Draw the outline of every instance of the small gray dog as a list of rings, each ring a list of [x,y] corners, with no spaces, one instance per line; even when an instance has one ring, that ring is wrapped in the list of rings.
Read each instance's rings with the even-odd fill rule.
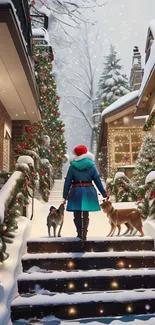
[[[61,230],[63,225],[64,219],[64,214],[65,206],[63,202],[59,207],[57,210],[54,206],[52,206],[50,207],[50,211],[47,217],[47,225],[49,238],[51,235],[50,230],[52,225],[53,228],[53,233],[55,238],[56,236],[56,231],[58,224],[60,227],[58,233],[58,237],[61,237]]]

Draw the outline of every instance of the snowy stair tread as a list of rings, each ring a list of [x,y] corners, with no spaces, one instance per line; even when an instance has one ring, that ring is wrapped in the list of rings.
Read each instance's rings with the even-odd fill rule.
[[[120,251],[124,250],[125,251],[148,250],[154,250],[154,240],[150,237],[144,237],[143,239],[139,237],[119,237],[107,238],[109,237],[103,238],[89,238],[87,241],[83,242],[76,238],[71,238],[73,237],[68,238],[64,237],[60,238],[48,237],[43,237],[39,238],[30,238],[27,243],[29,253],[48,252],[87,252],[94,251],[98,252],[115,251]],[[122,244],[123,241],[123,246]]]
[[[141,289],[137,290],[127,291],[122,291],[96,292],[76,293],[72,294],[60,293],[50,295],[42,294],[35,295],[28,297],[19,297],[14,300],[12,304],[12,320],[23,318],[27,319],[31,317],[42,317],[52,315],[54,314],[57,317],[64,319],[71,318],[71,319],[93,317],[108,316],[122,315],[129,314],[144,314],[149,312],[151,313],[155,313],[155,289]]]
[[[70,272],[57,271],[50,273],[32,272],[34,273],[24,273],[19,277],[18,282],[18,288],[20,294],[31,293],[39,293],[43,290],[47,290],[50,292],[75,292],[98,291],[123,290],[129,290],[143,288],[150,288],[155,287],[155,269],[139,269],[137,270],[97,270]]]
[[[47,253],[27,254],[23,256],[22,260],[23,270],[27,271],[35,266],[39,267],[46,272],[52,270],[65,270],[69,271],[74,270],[79,270],[102,269],[111,268],[115,269],[128,268],[141,268],[145,267],[149,268],[151,267],[155,267],[155,251],[130,251],[132,252],[127,251],[123,252],[91,252],[69,253]]]

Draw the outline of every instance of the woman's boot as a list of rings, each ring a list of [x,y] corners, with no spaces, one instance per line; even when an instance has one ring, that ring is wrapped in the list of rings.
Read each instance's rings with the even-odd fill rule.
[[[81,211],[75,211],[74,214],[74,222],[76,229],[77,233],[77,237],[81,239],[82,239],[82,220]]]
[[[82,236],[82,240],[84,240],[84,242],[87,238],[87,236],[89,221],[89,214],[86,210],[84,213],[83,211],[83,223]]]

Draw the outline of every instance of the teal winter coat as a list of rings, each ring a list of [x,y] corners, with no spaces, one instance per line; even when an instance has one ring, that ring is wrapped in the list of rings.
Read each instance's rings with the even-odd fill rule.
[[[67,207],[67,211],[97,211],[101,210],[100,207],[96,190],[94,186],[82,186],[72,187],[72,183],[85,182],[94,182],[96,186],[104,198],[106,197],[106,193],[102,184],[94,162],[87,158],[85,158],[78,161],[73,161],[70,166],[67,175],[64,186],[63,197],[65,200],[68,199]]]

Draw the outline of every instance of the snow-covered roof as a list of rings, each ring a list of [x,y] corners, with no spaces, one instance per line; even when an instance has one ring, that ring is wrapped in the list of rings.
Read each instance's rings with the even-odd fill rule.
[[[151,20],[149,23],[149,27],[151,31],[153,37],[155,40],[155,19]]]
[[[43,36],[43,39],[47,41],[48,44],[49,42],[49,35],[46,29],[42,28],[34,28],[33,27],[32,32],[33,37],[38,37],[36,38],[41,37],[42,38]]]
[[[140,90],[139,91],[139,96],[141,95],[145,87],[150,75],[152,71],[155,66],[155,40],[154,40],[151,47],[150,55],[144,69],[144,74]]]
[[[116,101],[105,109],[102,113],[102,117],[103,117],[112,112],[116,110],[122,106],[126,104],[131,102],[137,98],[138,98],[139,92],[139,90],[135,90],[135,91],[129,93],[123,96]]]

